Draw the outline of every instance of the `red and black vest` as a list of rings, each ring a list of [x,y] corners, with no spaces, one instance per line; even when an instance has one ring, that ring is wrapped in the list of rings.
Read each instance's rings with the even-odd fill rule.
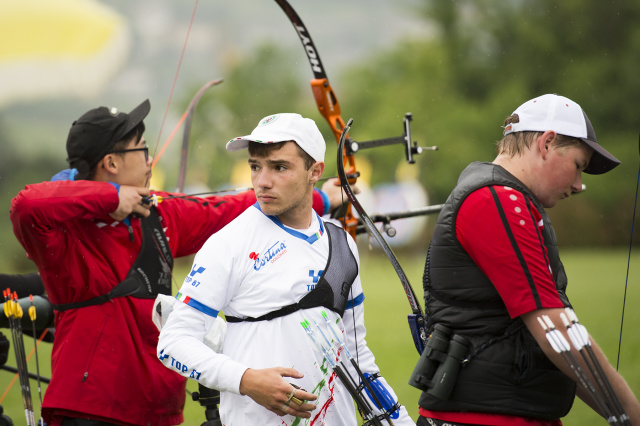
[[[567,278],[559,256],[555,232],[543,207],[531,191],[502,167],[489,163],[476,162],[469,165],[461,174],[457,184],[440,212],[429,249],[423,279],[427,324],[430,331],[438,322],[471,341],[469,360],[460,370],[450,398],[444,400],[423,392],[419,401],[420,406],[428,410],[450,412],[485,412],[552,420],[565,416],[571,408],[575,395],[576,385],[547,358],[520,318],[511,319],[497,290],[462,247],[456,237],[456,215],[465,198],[479,188],[495,185],[508,186],[524,194],[530,209],[535,209],[542,215],[544,225],[542,235],[558,293],[565,306],[569,307],[570,303],[565,293]]]

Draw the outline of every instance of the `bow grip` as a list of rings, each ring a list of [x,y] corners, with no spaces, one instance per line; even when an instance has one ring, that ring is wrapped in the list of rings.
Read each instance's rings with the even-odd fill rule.
[[[413,313],[408,315],[408,320],[411,333],[417,350],[420,355],[423,352],[426,344],[426,337],[425,322],[423,314],[417,313]]]

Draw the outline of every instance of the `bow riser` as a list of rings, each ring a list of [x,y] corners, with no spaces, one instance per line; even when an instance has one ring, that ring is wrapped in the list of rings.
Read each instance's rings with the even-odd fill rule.
[[[341,109],[336,97],[330,84],[326,78],[311,80],[312,92],[319,111],[329,125],[338,142],[345,124],[341,116]],[[346,208],[344,217],[340,219],[346,231],[355,239],[357,233],[358,219],[353,216],[350,203]],[[357,176],[354,155],[349,155],[343,150],[342,156],[347,175]],[[356,181],[356,177],[348,179],[352,186]],[[307,48],[307,53],[309,56],[309,51]]]

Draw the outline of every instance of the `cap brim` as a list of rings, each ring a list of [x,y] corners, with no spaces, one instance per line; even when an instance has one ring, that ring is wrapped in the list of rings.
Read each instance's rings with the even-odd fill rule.
[[[607,151],[600,145],[595,142],[585,138],[581,138],[582,141],[594,150],[593,154],[588,166],[584,170],[585,173],[594,175],[606,173],[622,163],[618,159]]]
[[[230,140],[226,145],[226,149],[230,152],[238,151],[244,149],[248,148],[250,142],[255,142],[265,144],[271,144],[284,142],[289,141],[294,141],[288,136],[284,136],[280,138],[273,138],[276,140],[271,140],[267,141],[255,137],[250,135],[247,135]]]
[[[233,152],[245,149],[248,147],[250,140],[244,138],[247,138],[245,137],[240,137],[242,138],[237,138],[229,141],[227,142],[226,147],[227,151],[232,152]]]
[[[150,102],[148,98],[135,108],[128,114],[129,120],[125,129],[123,136],[130,132],[134,128],[144,120],[150,111]]]

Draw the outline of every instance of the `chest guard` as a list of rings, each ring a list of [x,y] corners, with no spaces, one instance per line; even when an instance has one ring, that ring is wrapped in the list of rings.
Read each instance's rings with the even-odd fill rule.
[[[155,299],[158,294],[171,295],[171,273],[173,265],[173,257],[165,234],[162,228],[156,208],[152,206],[149,217],[141,219],[142,241],[139,254],[124,280],[114,287],[109,293],[83,301],[65,304],[53,305],[54,310],[63,311],[101,304],[118,297],[126,296],[149,299]]]
[[[259,321],[270,320],[293,313],[299,310],[322,306],[343,316],[347,303],[351,287],[358,274],[358,267],[357,262],[348,244],[346,232],[341,228],[331,223],[325,222],[329,243],[329,257],[327,263],[315,288],[305,295],[300,301],[271,312],[256,318],[252,317],[240,318],[225,315],[227,322]]]

